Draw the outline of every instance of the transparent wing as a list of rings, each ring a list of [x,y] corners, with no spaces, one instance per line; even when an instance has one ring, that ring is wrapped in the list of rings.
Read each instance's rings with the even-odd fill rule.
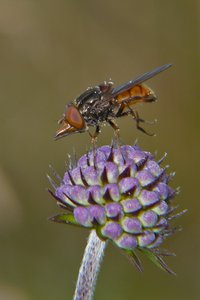
[[[119,94],[132,88],[136,85],[140,84],[144,82],[158,74],[164,71],[173,65],[171,64],[166,64],[164,65],[159,67],[138,77],[121,85],[117,87],[112,90],[112,95],[115,96],[119,95]]]

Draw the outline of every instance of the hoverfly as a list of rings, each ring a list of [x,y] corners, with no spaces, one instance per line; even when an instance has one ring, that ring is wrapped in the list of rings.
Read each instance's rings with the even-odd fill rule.
[[[135,104],[145,102],[143,103],[154,102],[156,99],[156,95],[150,88],[142,83],[169,68],[172,64],[166,64],[157,68],[119,86],[114,88],[112,81],[106,81],[94,87],[90,87],[72,102],[67,105],[63,117],[57,122],[62,126],[56,133],[55,140],[71,134],[79,132],[79,133],[88,131],[93,140],[95,140],[101,130],[101,125],[104,123],[109,123],[113,128],[116,135],[119,136],[119,128],[115,122],[115,119],[125,116],[130,115],[136,120],[136,128],[147,134],[146,130],[141,127],[140,123],[145,121],[139,117],[138,112],[132,108]],[[91,134],[88,127],[95,127],[95,133]]]

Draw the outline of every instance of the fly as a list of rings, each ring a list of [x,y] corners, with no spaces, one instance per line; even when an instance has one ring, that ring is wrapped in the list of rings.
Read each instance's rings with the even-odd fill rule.
[[[58,122],[61,126],[57,132],[55,138],[56,140],[74,133],[88,132],[94,142],[101,130],[102,123],[108,123],[114,130],[115,134],[119,137],[119,128],[115,119],[126,116],[131,115],[136,122],[136,128],[149,135],[154,135],[149,133],[140,125],[146,121],[141,119],[138,113],[134,108],[137,103],[150,103],[156,101],[156,96],[152,89],[142,83],[171,67],[171,64],[166,64],[144,74],[117,87],[113,87],[114,83],[111,81],[106,81],[94,87],[90,87],[72,102],[67,105],[63,117]],[[95,132],[92,134],[89,130],[90,127],[95,127]]]

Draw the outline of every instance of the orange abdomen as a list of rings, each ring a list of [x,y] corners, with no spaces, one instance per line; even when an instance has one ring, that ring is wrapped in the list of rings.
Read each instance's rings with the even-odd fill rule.
[[[134,103],[138,101],[145,101],[145,99],[151,99],[151,101],[156,99],[156,97],[153,91],[148,87],[140,84],[141,85],[137,85],[130,89],[122,93],[117,96],[117,102],[120,103],[126,100],[130,100],[130,104],[132,100]]]

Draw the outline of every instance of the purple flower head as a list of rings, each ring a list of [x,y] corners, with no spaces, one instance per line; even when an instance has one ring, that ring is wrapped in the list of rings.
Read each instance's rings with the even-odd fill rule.
[[[173,199],[176,193],[168,184],[170,179],[164,168],[161,167],[161,162],[156,162],[154,156],[148,152],[143,151],[137,146],[129,146],[125,146],[117,147],[103,146],[82,156],[78,161],[75,166],[65,173],[64,178],[59,187],[54,184],[55,191],[50,193],[56,198],[58,204],[63,208],[67,209],[68,213],[61,214],[51,218],[53,221],[81,226],[87,228],[94,229],[101,240],[110,240],[121,249],[125,251],[140,270],[142,269],[140,262],[136,254],[136,250],[143,252],[153,261],[162,268],[172,274],[172,272],[162,259],[162,256],[166,256],[170,254],[158,248],[166,237],[175,232],[175,228],[171,227],[171,220],[180,214],[171,216],[175,209],[172,205]]]

